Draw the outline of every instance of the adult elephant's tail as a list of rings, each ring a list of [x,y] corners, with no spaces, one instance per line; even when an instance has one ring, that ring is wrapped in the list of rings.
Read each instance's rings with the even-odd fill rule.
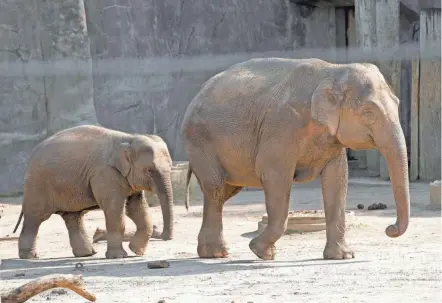
[[[22,210],[19,216],[18,220],[15,227],[13,231],[13,233],[15,233],[22,219],[23,215],[23,211]]]
[[[189,161],[189,163],[187,172],[186,183],[186,188],[185,205],[187,211],[189,208],[189,199],[190,201],[189,192],[190,182],[192,174],[192,169],[190,163]]]

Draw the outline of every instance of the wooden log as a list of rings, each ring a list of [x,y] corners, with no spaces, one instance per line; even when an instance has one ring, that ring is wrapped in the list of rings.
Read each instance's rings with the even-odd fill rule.
[[[432,181],[441,179],[441,24],[441,8],[435,9],[422,9],[420,16],[420,69],[419,108],[419,178],[423,180]]]
[[[412,60],[411,77],[411,97],[410,120],[410,128],[411,132],[410,143],[410,163],[409,178],[411,181],[418,180],[419,176],[419,139],[418,135],[419,133],[419,58],[415,58],[417,59]]]
[[[75,292],[87,300],[94,302],[96,301],[96,296],[88,291],[85,286],[83,278],[81,275],[75,275],[69,274],[65,275],[58,274],[48,275],[29,282],[7,293],[1,295],[1,303],[19,303],[27,301],[32,297],[49,289],[58,287],[67,288]]]
[[[17,236],[13,236],[11,237],[8,236],[4,237],[0,237],[0,242],[3,241],[10,241],[17,240],[20,238]]]
[[[93,243],[96,243],[102,241],[107,241],[107,233],[105,229],[101,229],[97,227],[95,232],[93,236]],[[123,241],[127,242],[131,240],[135,233],[135,231],[125,231],[123,237]],[[153,227],[153,232],[151,238],[157,239],[161,239],[161,231],[160,233],[155,225]]]
[[[376,48],[380,53],[389,50],[398,50],[399,46],[399,28],[400,16],[399,14],[400,0],[375,0],[376,12]],[[390,60],[378,60],[377,65],[398,98],[400,98],[401,62],[393,59],[395,54],[390,54],[392,55]],[[386,161],[383,155],[379,154],[379,174],[381,179],[388,180],[389,178],[389,173]]]

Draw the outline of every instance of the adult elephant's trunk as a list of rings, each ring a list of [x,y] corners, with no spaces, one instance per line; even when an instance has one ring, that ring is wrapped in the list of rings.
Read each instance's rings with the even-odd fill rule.
[[[157,172],[159,173],[155,173],[153,177],[157,191],[157,195],[159,198],[162,211],[163,218],[163,222],[164,226],[161,238],[164,240],[169,240],[173,238],[173,225],[174,221],[173,210],[173,196],[171,179],[170,177],[170,173]]]
[[[409,190],[408,167],[408,162],[406,145],[404,135],[399,123],[398,121],[391,124],[391,128],[378,130],[383,134],[377,134],[375,141],[380,151],[385,158],[388,166],[390,178],[396,203],[397,219],[395,224],[387,227],[385,232],[390,237],[398,237],[405,233],[408,226],[410,215],[410,197]]]

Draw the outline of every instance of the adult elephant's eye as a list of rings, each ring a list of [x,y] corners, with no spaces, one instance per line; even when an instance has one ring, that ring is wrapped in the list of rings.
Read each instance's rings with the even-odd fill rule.
[[[365,109],[362,113],[362,116],[361,114],[364,123],[367,124],[371,124],[375,123],[376,119],[376,117],[373,111],[369,109]]]
[[[144,173],[149,174],[151,174],[151,169],[149,168],[145,168],[144,171]]]

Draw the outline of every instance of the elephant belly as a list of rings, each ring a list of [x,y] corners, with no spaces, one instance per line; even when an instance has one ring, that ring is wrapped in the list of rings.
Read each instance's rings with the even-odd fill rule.
[[[255,155],[252,148],[251,149],[252,142],[248,142],[242,138],[247,136],[243,136],[240,138],[234,138],[230,137],[227,141],[226,138],[222,138],[218,148],[217,149],[217,157],[222,167],[227,174],[226,179],[226,183],[235,186],[246,187],[244,186],[261,187],[261,182],[256,173],[255,166]]]
[[[59,211],[63,211],[74,212],[81,211],[98,205],[92,193],[92,191],[88,185],[77,182],[72,182],[72,180],[59,178],[60,179],[55,178],[51,185],[52,189],[51,191],[52,193],[51,197],[53,200],[53,204],[57,209]]]
[[[322,168],[314,167],[302,167],[300,168],[296,168],[296,170],[294,176],[294,181],[297,183],[304,183],[312,181],[316,179],[320,174],[322,170]]]

